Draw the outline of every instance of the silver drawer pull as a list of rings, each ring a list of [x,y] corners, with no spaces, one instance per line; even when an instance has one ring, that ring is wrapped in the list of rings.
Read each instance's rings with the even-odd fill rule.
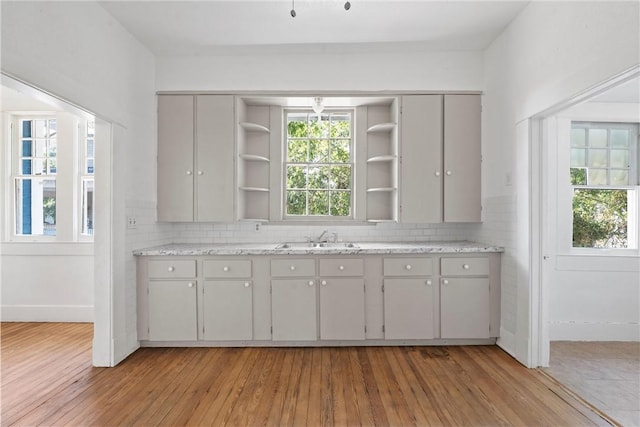
[[[193,288],[194,287],[194,283],[190,282],[186,285],[190,288]]]
[[[249,282],[245,282],[244,285],[245,288],[247,288],[251,285],[250,284]]]
[[[314,281],[309,281],[308,284],[308,286],[313,286],[314,285]]]
[[[340,271],[344,271],[345,269],[346,268],[342,265],[340,265],[339,268]]]
[[[411,264],[407,264],[405,267],[406,270],[410,270],[412,269],[412,265]]]
[[[432,284],[432,280],[426,280],[426,285],[431,286]]]
[[[445,280],[444,278],[443,283],[445,285],[449,284],[449,282],[446,278]]]
[[[469,264],[463,264],[463,269],[467,270],[471,269],[470,268]]]
[[[293,265],[291,265],[290,268],[291,271],[295,271],[296,269],[297,268]]]
[[[224,266],[223,269],[224,272],[227,272],[231,269],[227,266]]]
[[[327,285],[327,281],[326,280],[322,280],[321,283],[322,286],[326,286]]]
[[[168,266],[168,271],[171,272],[175,271],[175,267],[171,266],[169,268]]]

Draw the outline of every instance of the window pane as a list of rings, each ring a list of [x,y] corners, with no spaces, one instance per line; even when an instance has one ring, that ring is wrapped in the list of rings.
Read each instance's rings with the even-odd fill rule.
[[[47,163],[45,159],[38,158],[33,160],[33,174],[39,175],[46,174],[47,172],[47,168],[46,170]]]
[[[56,181],[52,179],[28,179],[17,179],[15,194],[16,199],[15,206],[15,214],[16,222],[15,233],[18,235],[56,235]]]
[[[589,166],[594,167],[607,168],[607,149],[589,149]]]
[[[627,168],[630,166],[629,161],[629,150],[610,150],[610,167],[615,168]]]
[[[330,214],[333,216],[344,216],[346,217],[351,216],[351,193],[348,191],[335,191],[331,192],[330,199]]]
[[[325,138],[329,136],[329,116],[325,114],[317,115],[311,113],[309,120],[309,136],[313,138]]]
[[[350,140],[332,140],[331,151],[331,158],[332,162],[339,163],[346,163],[350,162],[351,158],[350,153]]]
[[[287,191],[287,195],[286,210],[287,215],[306,215],[306,191]]]
[[[35,133],[35,137],[38,138],[43,138],[47,136],[48,136],[47,127],[47,121],[45,120],[36,120],[34,121]]]
[[[588,169],[588,185],[607,185],[607,169]]]
[[[321,166],[319,167],[309,167],[308,180],[308,188],[313,189],[329,189],[329,166]]]
[[[307,114],[288,114],[288,125],[287,123],[288,136],[293,137],[307,137]]]
[[[610,134],[611,143],[611,147],[618,148],[628,148],[630,143],[629,135],[629,131],[625,129],[611,129]]]
[[[57,161],[55,158],[53,159],[48,160],[48,171],[45,172],[48,174],[56,174],[57,170]]]
[[[351,166],[331,166],[331,176],[330,189],[351,189]]]
[[[94,183],[93,179],[83,180],[83,188],[82,211],[82,234],[92,236],[94,233]]]
[[[307,162],[307,140],[289,140],[288,144],[287,155],[287,162]]]
[[[313,163],[327,163],[329,160],[329,142],[326,140],[309,140],[309,161]]]
[[[586,166],[586,153],[584,149],[571,149],[571,167],[582,167]]]
[[[571,146],[574,147],[585,147],[586,145],[586,130],[582,128],[575,128],[571,130]]]
[[[607,129],[589,129],[589,147],[607,147]]]
[[[92,159],[88,159],[87,162],[87,168],[86,170],[87,174],[93,174],[94,172],[94,160]]]
[[[627,229],[627,190],[579,189],[575,189],[573,197],[573,247],[606,248],[628,248]]]
[[[331,120],[331,138],[350,137],[350,116],[347,114],[333,114]]]
[[[570,170],[571,184],[574,185],[587,185],[587,169],[585,168],[571,168]]]
[[[307,185],[307,166],[287,166],[287,188],[292,189],[305,189]]]
[[[22,141],[22,157],[32,157],[33,155],[33,145],[32,140],[28,139]]]
[[[619,186],[623,186],[630,185],[629,178],[629,171],[627,170],[611,170],[610,173],[611,181],[611,185]]]
[[[24,120],[23,122],[22,120],[22,137],[25,138],[32,137],[32,121],[28,120]]]
[[[35,140],[35,152],[32,157],[44,157],[47,155],[47,151],[46,140],[44,139],[37,139],[39,140]]]
[[[329,215],[329,191],[309,191],[309,215]]]

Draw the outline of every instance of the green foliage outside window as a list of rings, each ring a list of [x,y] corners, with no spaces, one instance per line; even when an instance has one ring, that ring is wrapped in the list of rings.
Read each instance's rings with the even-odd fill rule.
[[[329,112],[318,115],[306,112],[288,113],[287,130],[286,179],[286,214],[294,216],[318,216],[351,217],[352,174],[353,170],[351,134],[351,114],[342,112]]]

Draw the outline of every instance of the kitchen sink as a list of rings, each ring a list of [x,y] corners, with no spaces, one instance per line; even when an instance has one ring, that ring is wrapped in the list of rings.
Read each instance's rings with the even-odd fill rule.
[[[352,248],[359,248],[359,245],[351,242],[287,242],[276,245],[275,249],[323,249],[321,248],[329,249]]]

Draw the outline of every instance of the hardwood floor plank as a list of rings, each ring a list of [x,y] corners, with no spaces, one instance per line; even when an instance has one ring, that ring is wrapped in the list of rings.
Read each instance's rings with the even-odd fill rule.
[[[267,348],[142,348],[115,368],[95,368],[91,366],[92,324],[1,324],[1,425],[127,425],[312,426],[325,425],[348,426],[469,425],[553,425],[574,426],[607,425],[605,420],[538,371],[525,368],[496,346],[422,347]]]

